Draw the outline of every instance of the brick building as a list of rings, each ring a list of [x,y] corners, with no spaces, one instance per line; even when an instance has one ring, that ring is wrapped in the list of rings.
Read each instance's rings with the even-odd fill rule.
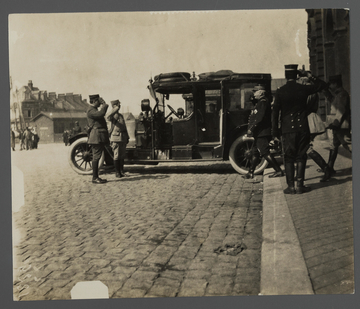
[[[41,122],[44,117],[53,123],[49,126],[42,126],[42,128],[47,127],[49,128],[49,132],[42,132],[40,137],[42,142],[52,142],[59,141],[58,132],[61,128],[62,133],[66,130],[72,130],[75,121],[79,121],[81,126],[86,120],[86,114],[84,113],[88,107],[86,100],[82,100],[81,95],[72,93],[58,94],[58,95],[54,92],[41,91],[39,88],[33,86],[32,80],[29,80],[28,84],[15,91],[12,91],[12,102],[10,107],[11,115],[11,123],[13,127],[18,127],[31,126],[35,127],[38,132],[40,132],[39,122]]]

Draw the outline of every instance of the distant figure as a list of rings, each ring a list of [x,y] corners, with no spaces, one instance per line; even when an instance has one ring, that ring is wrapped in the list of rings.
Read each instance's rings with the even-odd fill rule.
[[[25,134],[25,138],[26,150],[32,150],[32,135],[33,135],[29,128],[27,127],[26,126]]]
[[[67,145],[68,147],[69,141],[69,137],[68,132],[66,129],[63,134],[63,141],[66,147]]]
[[[25,149],[25,130],[21,130],[20,133],[19,137],[20,141],[20,151],[24,149]]]
[[[74,135],[78,134],[82,132],[80,125],[79,127],[79,122],[77,121],[75,121],[75,125],[73,129],[72,130],[73,135]]]
[[[32,145],[33,149],[37,149],[38,147],[38,143],[40,139],[35,128],[33,128],[32,133],[33,134],[32,137]]]
[[[15,133],[11,127],[11,147],[14,152],[15,150]]]

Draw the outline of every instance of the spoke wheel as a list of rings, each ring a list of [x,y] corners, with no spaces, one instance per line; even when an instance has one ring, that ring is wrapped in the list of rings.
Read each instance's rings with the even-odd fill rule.
[[[70,146],[68,158],[69,163],[72,169],[78,173],[84,175],[92,175],[92,158],[93,158],[91,145],[87,144],[87,137],[84,137],[77,140]],[[104,162],[104,153],[99,161],[99,168],[101,168]]]
[[[247,174],[249,170],[251,162],[252,154],[252,149],[254,142],[254,138],[250,137],[241,136],[236,139],[233,143],[230,148],[229,155],[229,159],[232,166],[238,173],[243,174]],[[260,162],[257,166],[254,173],[259,175],[267,167],[268,163],[263,157]]]

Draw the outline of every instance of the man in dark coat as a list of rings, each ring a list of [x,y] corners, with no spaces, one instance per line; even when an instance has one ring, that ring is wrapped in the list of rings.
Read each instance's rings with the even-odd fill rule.
[[[93,159],[92,161],[93,175],[92,182],[96,184],[101,184],[107,182],[107,180],[99,178],[98,173],[98,169],[99,161],[104,150],[106,145],[109,144],[109,136],[105,116],[108,106],[105,101],[97,95],[90,95],[90,106],[87,111],[87,116],[88,124],[91,129],[88,140],[88,144],[92,146]]]
[[[313,81],[314,85],[303,85],[296,82],[297,76],[299,72],[296,65],[285,65],[285,76],[288,83],[276,90],[275,100],[273,108],[273,116],[272,129],[274,138],[279,138],[280,134],[279,123],[279,115],[281,118],[281,130],[284,155],[286,179],[288,187],[284,191],[285,194],[301,194],[310,191],[311,188],[304,186],[305,172],[307,156],[306,151],[308,150],[310,142],[310,134],[307,116],[308,116],[307,101],[309,95],[320,91],[327,86],[325,82],[318,79],[309,72],[302,71],[301,73]],[[296,190],[294,185],[295,163],[297,163],[297,185]]]
[[[268,177],[282,177],[284,174],[279,165],[270,152],[269,144],[271,140],[271,103],[266,93],[265,86],[261,85],[256,85],[253,91],[254,95],[252,101],[254,106],[249,117],[247,136],[255,139],[252,151],[253,153],[250,168],[248,174],[244,175],[246,179],[253,178],[255,169],[260,160],[260,156],[265,158],[273,167],[276,172]]]

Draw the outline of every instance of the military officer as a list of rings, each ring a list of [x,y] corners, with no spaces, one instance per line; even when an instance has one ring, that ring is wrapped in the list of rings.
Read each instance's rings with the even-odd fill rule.
[[[92,150],[93,156],[92,163],[93,173],[92,182],[95,184],[102,184],[108,181],[100,178],[98,174],[98,166],[102,153],[105,149],[105,145],[109,143],[109,139],[107,126],[105,116],[108,106],[104,100],[97,94],[89,96],[90,102],[90,106],[87,111],[87,116],[88,124],[91,129],[88,140],[88,144],[92,146]]]
[[[260,156],[265,158],[272,165],[276,172],[268,177],[276,177],[285,176],[279,165],[270,152],[269,143],[271,139],[271,103],[266,93],[265,86],[261,85],[254,86],[254,97],[252,100],[254,106],[249,117],[249,120],[247,134],[248,137],[254,137],[255,140],[252,151],[253,153],[251,161],[251,165],[248,174],[244,175],[246,179],[253,178],[255,169],[260,160]]]
[[[330,145],[330,151],[328,164],[330,167],[332,174],[335,173],[334,166],[337,156],[338,152],[338,148],[342,145],[347,150],[351,153],[350,143],[348,143],[347,139],[350,135],[350,129],[351,131],[350,122],[350,98],[348,93],[342,86],[342,75],[329,76],[329,89],[332,95],[326,94],[327,98],[329,99],[335,111],[335,116],[333,122],[329,126],[333,133],[333,138]]]
[[[299,72],[296,65],[285,65],[285,76],[287,83],[283,86],[277,89],[273,109],[272,133],[274,138],[279,138],[280,134],[279,125],[279,115],[281,118],[281,128],[282,140],[284,151],[285,171],[287,184],[288,186],[284,191],[285,194],[301,194],[310,191],[311,188],[304,186],[305,172],[307,156],[306,151],[308,150],[310,142],[310,134],[307,116],[308,116],[307,101],[309,95],[320,91],[326,87],[326,83],[315,77],[309,72],[301,71],[301,74],[306,76],[313,81],[314,85],[303,85],[296,82],[297,76]],[[297,164],[297,185],[296,190],[294,185],[295,161]]]
[[[119,111],[121,107],[121,103],[118,99],[110,102],[113,109],[107,118],[111,123],[111,128],[109,133],[110,135],[110,140],[114,155],[114,161],[116,176],[114,176],[119,178],[127,176],[124,172],[124,162],[126,151],[126,146],[129,141],[129,137],[125,121],[123,115]]]

